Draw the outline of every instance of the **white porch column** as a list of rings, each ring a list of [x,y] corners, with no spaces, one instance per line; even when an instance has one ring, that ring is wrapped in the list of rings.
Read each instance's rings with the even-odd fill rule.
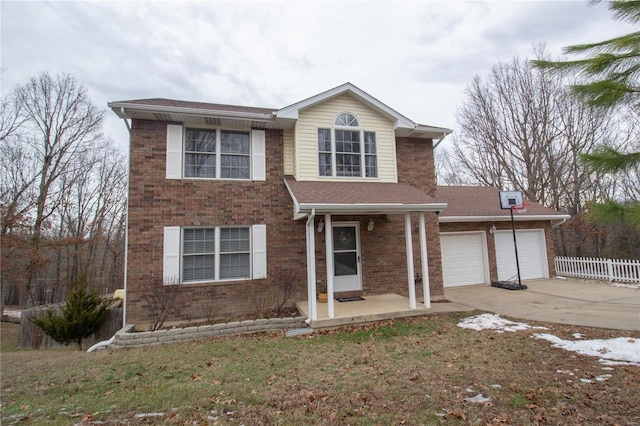
[[[314,215],[307,221],[306,228],[306,238],[307,260],[308,299],[309,320],[317,320],[317,310],[316,287],[315,247],[315,229],[313,217]]]
[[[328,318],[334,318],[334,283],[333,279],[334,275],[333,246],[333,235],[331,218],[331,214],[325,214],[325,230],[326,252],[327,281],[328,311]]]
[[[409,213],[405,213],[405,233],[406,245],[407,267],[408,279],[409,291],[410,309],[416,309],[415,280],[414,274],[413,251],[412,239],[411,224],[411,218]]]
[[[419,218],[420,249],[421,255],[421,261],[423,281],[423,286],[424,304],[426,308],[431,308],[430,297],[430,285],[428,263],[427,241],[426,236],[425,222],[425,218],[424,213],[421,212]]]

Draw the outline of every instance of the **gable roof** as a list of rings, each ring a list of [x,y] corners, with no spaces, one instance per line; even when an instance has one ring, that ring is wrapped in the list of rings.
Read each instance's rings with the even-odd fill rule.
[[[500,189],[486,186],[438,186],[436,190],[436,198],[447,203],[448,207],[439,216],[439,222],[469,222],[492,221],[510,221],[511,217],[509,210],[500,209],[499,196]],[[563,222],[571,216],[525,199],[526,212],[521,214],[514,214],[514,221],[520,221],[548,220]]]
[[[294,202],[294,215],[296,219],[303,217],[315,210],[319,214],[331,213],[336,214],[396,214],[421,211],[426,212],[439,212],[446,208],[446,203],[441,202],[410,185],[401,183],[363,182],[307,181],[298,181],[292,176],[285,176],[285,184]]]
[[[276,116],[280,118],[297,119],[300,111],[341,95],[346,94],[350,95],[394,122],[394,128],[396,131],[396,136],[405,137],[429,138],[431,139],[442,138],[453,132],[449,129],[421,124],[416,123],[357,87],[351,83],[348,82],[341,85],[316,95],[283,108],[276,112]]]

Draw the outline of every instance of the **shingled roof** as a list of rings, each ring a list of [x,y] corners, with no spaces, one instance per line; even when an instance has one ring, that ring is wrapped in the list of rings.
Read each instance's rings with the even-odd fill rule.
[[[436,198],[448,204],[447,208],[440,215],[440,222],[495,220],[510,220],[510,210],[501,210],[499,200],[499,189],[486,186],[438,186],[436,192]],[[531,201],[525,200],[526,212],[513,217],[517,220],[561,220],[566,219],[570,216]]]
[[[408,184],[402,183],[357,182],[313,181],[298,181],[292,176],[285,176],[285,183],[296,206],[296,213],[307,213],[314,209],[317,213],[370,214],[400,213],[414,211],[442,211],[447,205],[426,194],[422,191]]]
[[[119,101],[119,104],[166,107],[196,109],[202,110],[219,111],[258,113],[268,114],[275,113],[276,109],[245,106],[198,102],[159,98],[151,98],[149,99],[143,99]]]

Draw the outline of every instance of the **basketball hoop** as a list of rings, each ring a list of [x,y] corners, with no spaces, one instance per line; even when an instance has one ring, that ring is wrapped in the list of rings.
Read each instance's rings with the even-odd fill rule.
[[[520,203],[522,204],[518,204],[511,206],[511,209],[516,211],[518,214],[522,214],[526,213],[528,205],[528,203]]]

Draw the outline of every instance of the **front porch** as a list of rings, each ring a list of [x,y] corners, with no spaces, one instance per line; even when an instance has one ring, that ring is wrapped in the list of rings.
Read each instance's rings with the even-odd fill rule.
[[[318,329],[336,327],[346,325],[373,322],[382,320],[424,315],[434,313],[469,310],[468,308],[454,303],[433,303],[429,309],[422,303],[414,309],[409,308],[409,299],[401,295],[389,293],[391,294],[372,295],[364,296],[364,301],[338,302],[334,303],[334,315],[331,319],[328,314],[328,303],[317,303],[317,319],[313,320],[309,319],[311,328]],[[296,302],[296,307],[301,316],[309,317],[309,307],[307,301]]]

